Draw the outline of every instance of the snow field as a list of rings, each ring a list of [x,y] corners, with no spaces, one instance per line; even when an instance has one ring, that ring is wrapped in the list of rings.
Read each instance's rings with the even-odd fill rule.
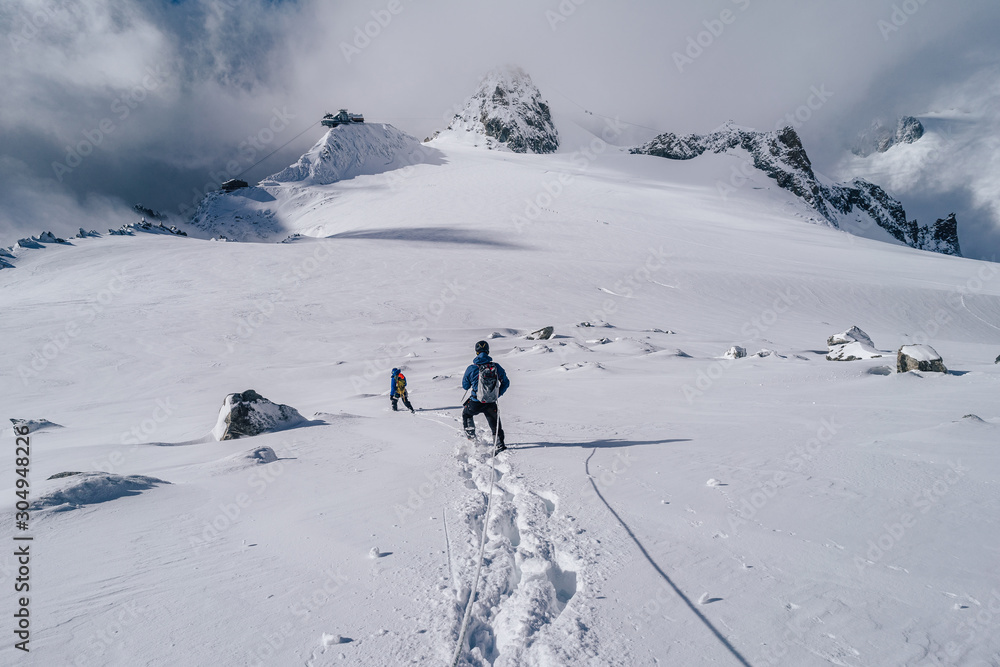
[[[513,379],[500,407],[512,450],[499,456],[483,569],[463,663],[469,665],[740,664],[766,665],[977,664],[1000,650],[989,600],[997,586],[998,367],[1000,288],[993,265],[918,252],[807,224],[783,194],[744,188],[723,201],[711,186],[730,163],[708,157],[696,165],[608,154],[577,169],[569,157],[481,153],[442,142],[443,164],[419,164],[387,192],[384,175],[361,176],[326,188],[300,216],[282,220],[282,233],[307,229],[310,234],[288,244],[236,244],[151,236],[88,239],[19,254],[15,269],[0,271],[6,360],[0,394],[11,417],[48,419],[65,427],[36,433],[32,488],[54,473],[79,470],[154,477],[168,482],[132,496],[36,516],[35,664],[374,664],[442,664],[452,656],[475,564],[490,481],[488,450],[459,437],[460,381],[476,340],[490,337],[493,356]],[[244,440],[212,442],[207,438],[226,394],[252,389],[320,424]],[[951,374],[880,374],[885,359],[827,362],[826,338],[856,324],[883,349],[924,342],[942,354]],[[405,370],[417,415],[390,412],[386,386],[392,366]],[[574,178],[530,219],[525,214],[553,173]],[[555,339],[527,342],[522,334],[555,325]],[[260,447],[271,447],[277,460],[259,464],[246,456]],[[747,347],[751,357],[722,359],[732,345]]]

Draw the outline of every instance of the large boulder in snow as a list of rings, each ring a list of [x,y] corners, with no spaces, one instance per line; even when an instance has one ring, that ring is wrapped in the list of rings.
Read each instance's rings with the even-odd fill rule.
[[[904,345],[899,350],[897,356],[897,372],[902,373],[915,370],[927,372],[933,372],[948,373],[947,369],[943,363],[942,357],[929,345]]]
[[[252,390],[227,395],[212,434],[215,439],[220,441],[252,436],[267,432],[284,430],[301,424],[306,421],[298,411],[287,405],[273,403]]]
[[[723,356],[723,358],[733,360],[742,358],[747,357],[747,349],[740,346],[732,346]]]
[[[838,345],[847,344],[853,342],[863,342],[870,346],[874,347],[872,340],[868,334],[856,326],[852,326],[852,328],[844,332],[830,336],[827,341],[827,346],[832,347]]]
[[[489,148],[505,148],[516,153],[553,153],[559,148],[559,137],[548,105],[528,74],[518,67],[495,69],[486,75],[475,93],[466,102],[464,107],[453,119],[444,134],[481,141]]]
[[[554,335],[554,327],[550,326],[546,326],[525,336],[526,340],[548,340]]]
[[[836,361],[850,361],[879,358],[884,354],[875,348],[871,339],[865,332],[856,326],[852,326],[850,330],[830,336],[827,342],[829,348],[827,360]]]

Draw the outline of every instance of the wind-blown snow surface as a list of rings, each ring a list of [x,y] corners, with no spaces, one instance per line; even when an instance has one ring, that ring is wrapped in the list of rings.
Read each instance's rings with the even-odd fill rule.
[[[491,472],[486,447],[459,438],[460,380],[477,340],[485,337],[513,382],[500,407],[511,450],[499,456],[482,578],[461,665],[995,665],[1000,647],[1000,446],[1000,365],[1000,283],[997,266],[863,239],[804,221],[809,212],[762,177],[723,200],[713,184],[739,162],[722,154],[685,165],[645,156],[515,155],[432,142],[444,160],[321,187],[289,226],[315,235],[284,244],[241,244],[152,236],[90,238],[19,255],[16,268],[0,272],[4,350],[0,402],[12,418],[48,419],[64,427],[32,433],[32,482],[69,469],[154,477],[170,484],[68,512],[32,515],[31,654],[0,647],[4,664],[442,665],[453,652],[475,567]],[[250,387],[322,424],[235,441],[207,439],[224,396]],[[942,354],[950,374],[884,374],[886,360],[826,362],[826,337],[857,324],[885,349],[926,341]],[[390,368],[404,368],[417,414],[389,412]],[[0,490],[11,533],[15,474],[8,468]],[[732,361],[719,358],[734,344],[763,353]],[[5,590],[13,589],[14,557],[0,556]],[[526,341],[521,334],[555,325],[552,341]],[[270,464],[246,454],[265,445],[278,454]]]

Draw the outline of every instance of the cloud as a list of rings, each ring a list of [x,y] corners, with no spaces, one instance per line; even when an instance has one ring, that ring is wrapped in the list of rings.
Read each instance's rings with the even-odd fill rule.
[[[579,107],[659,130],[704,132],[731,118],[743,125],[769,128],[807,104],[816,86],[833,93],[798,129],[820,169],[833,168],[853,135],[875,118],[929,107],[947,81],[966,80],[999,53],[988,27],[999,23],[1000,7],[984,0],[971,0],[959,6],[928,0],[846,0],[842,2],[735,0],[611,3],[588,0],[511,0],[500,5],[459,0],[368,0],[362,3],[332,3],[319,0],[177,0],[169,3],[129,0],[9,0],[0,7],[0,90],[0,152],[21,164],[45,189],[81,201],[95,195],[178,213],[227,173],[256,181],[293,161],[319,137],[314,125],[324,112],[346,106],[422,137],[442,127],[488,69],[504,63],[519,64],[531,74],[556,111],[579,113]],[[67,173],[54,165],[75,162],[73,150],[91,152]],[[276,113],[289,121],[279,132],[271,129]]]
[[[37,177],[31,174],[24,163],[10,157],[0,156],[0,201],[4,202],[0,209],[0,227],[6,237],[4,245],[10,245],[18,239],[48,231],[65,238],[76,235],[80,228],[103,232],[137,220],[137,216],[117,198],[95,193],[79,198],[61,189],[56,181]]]

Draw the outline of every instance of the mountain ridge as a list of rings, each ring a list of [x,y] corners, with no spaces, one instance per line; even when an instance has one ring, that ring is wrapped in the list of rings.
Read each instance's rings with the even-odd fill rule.
[[[848,218],[863,225],[867,222],[857,218],[864,215],[900,242],[917,249],[961,256],[956,220],[954,214],[928,225],[908,220],[903,206],[876,184],[857,178],[848,183],[823,184],[817,176],[798,133],[790,125],[775,131],[759,131],[729,123],[705,135],[691,134],[680,136],[669,132],[661,134],[645,144],[629,149],[630,154],[649,155],[674,160],[690,160],[707,153],[729,153],[737,149],[745,150],[750,156],[753,167],[763,172],[783,189],[792,193],[818,212],[827,223],[839,229]]]

